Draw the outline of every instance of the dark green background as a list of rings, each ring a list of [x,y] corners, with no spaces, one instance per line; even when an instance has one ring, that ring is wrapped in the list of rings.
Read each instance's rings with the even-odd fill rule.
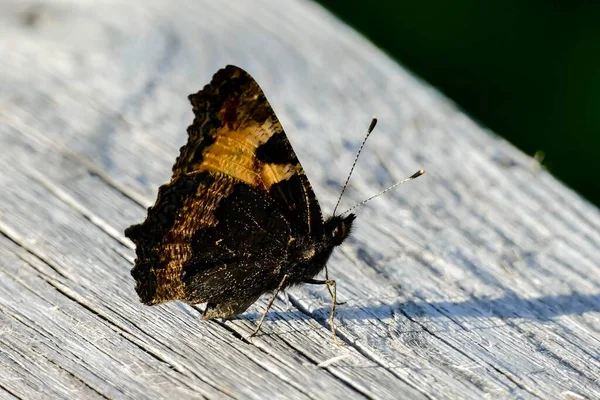
[[[532,156],[538,149],[545,152],[544,165],[556,176],[594,203],[600,206],[600,45],[600,1],[559,1],[523,0],[489,1],[460,0],[448,1],[364,0],[318,1],[362,33],[404,65],[439,89],[456,102],[469,114]]]

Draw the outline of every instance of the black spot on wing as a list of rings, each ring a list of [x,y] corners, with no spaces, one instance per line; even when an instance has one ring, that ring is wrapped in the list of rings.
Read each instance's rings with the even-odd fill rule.
[[[282,164],[290,164],[294,165],[299,163],[298,159],[293,150],[287,138],[283,132],[277,132],[265,143],[257,148],[256,153],[257,159],[265,163]]]

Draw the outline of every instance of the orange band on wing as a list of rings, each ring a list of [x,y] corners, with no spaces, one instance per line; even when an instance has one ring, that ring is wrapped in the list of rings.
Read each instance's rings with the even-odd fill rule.
[[[221,172],[240,180],[254,187],[262,187],[268,191],[273,184],[286,180],[295,174],[302,172],[300,165],[282,164],[268,164],[256,159],[256,149],[268,141],[274,133],[268,124],[259,125],[254,124],[248,126],[243,129],[231,130],[226,126],[221,127],[216,135],[215,142],[204,150],[203,159],[197,170]]]

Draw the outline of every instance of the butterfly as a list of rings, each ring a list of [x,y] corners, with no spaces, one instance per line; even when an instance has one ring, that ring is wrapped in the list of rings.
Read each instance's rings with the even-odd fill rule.
[[[136,290],[142,302],[151,305],[177,300],[192,304],[207,303],[202,318],[235,318],[266,293],[274,292],[252,336],[258,332],[277,293],[291,286],[306,284],[326,285],[332,297],[330,324],[335,337],[333,319],[336,303],[336,283],[327,276],[326,264],[335,247],[343,243],[351,231],[355,215],[350,213],[323,218],[321,208],[308,179],[278,119],[257,82],[241,68],[230,65],[218,71],[203,89],[189,97],[195,117],[188,129],[188,142],[183,146],[173,167],[171,180],[159,188],[156,203],[149,208],[145,221],[126,229],[124,234],[136,244],[136,259],[131,273],[136,282]],[[325,279],[314,279],[324,269]]]

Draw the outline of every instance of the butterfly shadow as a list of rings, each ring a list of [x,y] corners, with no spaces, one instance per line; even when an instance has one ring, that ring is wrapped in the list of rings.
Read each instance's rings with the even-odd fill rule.
[[[568,315],[581,315],[587,312],[600,312],[600,294],[580,294],[546,296],[530,299],[525,299],[512,294],[504,297],[492,299],[486,298],[473,298],[469,300],[456,302],[448,301],[435,302],[419,301],[400,301],[387,304],[379,304],[354,306],[350,303],[338,306],[336,313],[336,319],[342,320],[387,320],[404,316],[411,319],[462,318],[468,318],[481,319],[486,318],[521,319],[543,321],[549,321],[556,317]],[[299,320],[320,319],[326,320],[329,316],[330,305],[315,308],[310,315],[301,311],[295,306],[289,311],[272,311],[267,319]],[[239,317],[248,320],[258,320],[262,314],[250,312]]]

